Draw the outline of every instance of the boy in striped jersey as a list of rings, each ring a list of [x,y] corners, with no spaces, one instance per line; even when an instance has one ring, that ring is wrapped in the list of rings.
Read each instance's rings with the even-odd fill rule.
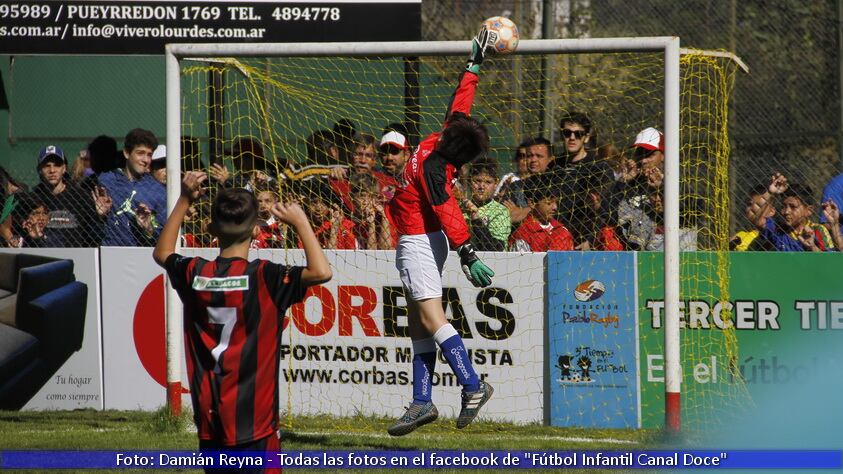
[[[183,180],[181,194],[163,230],[153,253],[156,262],[167,270],[171,282],[184,304],[184,328],[188,374],[195,421],[202,451],[277,451],[280,447],[277,431],[278,425],[279,365],[283,315],[290,306],[302,299],[307,286],[328,281],[333,274],[303,210],[295,203],[276,203],[271,210],[276,219],[292,227],[303,243],[307,263],[305,267],[290,267],[265,260],[247,261],[251,240],[257,233],[258,203],[250,191],[240,188],[220,189],[212,206],[210,232],[219,239],[220,255],[214,260],[185,257],[174,252],[179,228],[190,205],[203,194],[202,183],[208,179],[204,172],[188,172]]]

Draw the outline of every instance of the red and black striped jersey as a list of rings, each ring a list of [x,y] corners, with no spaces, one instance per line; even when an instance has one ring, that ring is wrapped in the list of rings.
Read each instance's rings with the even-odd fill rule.
[[[283,317],[288,307],[302,299],[306,288],[301,282],[302,267],[289,267],[264,260],[249,261],[239,258],[218,258],[211,261],[198,257],[189,258],[174,253],[166,261],[165,268],[184,305],[185,354],[195,420],[200,440],[217,440],[224,445],[244,444],[265,437],[277,431],[279,404],[279,362]]]
[[[453,194],[453,187],[460,171],[440,155],[434,153],[441,133],[437,132],[430,135],[421,142],[405,166],[394,195],[389,204],[390,215],[398,233],[402,235],[417,235],[443,230],[454,249],[469,240],[468,228],[458,203]],[[461,77],[448,111],[448,115],[458,111],[469,116],[478,82],[478,76],[466,70]]]

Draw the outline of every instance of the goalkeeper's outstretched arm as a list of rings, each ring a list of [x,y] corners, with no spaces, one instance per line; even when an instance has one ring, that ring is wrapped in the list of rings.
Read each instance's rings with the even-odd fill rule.
[[[472,108],[476,88],[478,83],[478,76],[481,65],[484,59],[489,39],[489,35],[487,30],[484,26],[472,41],[471,52],[464,71],[460,75],[457,88],[451,98],[445,118],[445,126],[453,113],[459,112],[469,116]]]

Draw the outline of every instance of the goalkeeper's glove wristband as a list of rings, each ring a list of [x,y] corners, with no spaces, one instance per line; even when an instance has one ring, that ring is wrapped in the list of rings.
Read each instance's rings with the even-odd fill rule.
[[[491,285],[491,278],[495,273],[479,259],[473,246],[469,243],[465,243],[456,249],[460,259],[461,267],[468,280],[476,287],[485,287]]]
[[[472,41],[472,51],[466,66],[466,70],[475,74],[479,74],[480,65],[482,64],[489,37],[489,33],[485,26],[483,26],[478,34]]]

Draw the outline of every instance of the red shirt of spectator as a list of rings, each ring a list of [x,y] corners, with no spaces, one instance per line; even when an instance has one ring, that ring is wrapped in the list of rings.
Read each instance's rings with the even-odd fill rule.
[[[357,242],[354,230],[355,224],[347,218],[343,218],[339,229],[335,246],[329,246],[328,243],[332,225],[332,221],[329,219],[324,221],[318,228],[314,228],[314,232],[319,241],[321,246],[326,249],[337,249],[354,250],[358,248]],[[304,248],[300,240],[298,242],[298,248]]]
[[[625,250],[624,246],[617,235],[615,227],[609,226],[603,226],[597,234],[595,245],[597,250],[610,251],[621,251]]]
[[[515,250],[522,250],[526,251],[528,246],[530,251],[537,252],[573,250],[573,239],[572,235],[565,226],[555,219],[550,219],[548,223],[543,225],[531,214],[522,223],[518,230],[510,236],[510,247]]]

